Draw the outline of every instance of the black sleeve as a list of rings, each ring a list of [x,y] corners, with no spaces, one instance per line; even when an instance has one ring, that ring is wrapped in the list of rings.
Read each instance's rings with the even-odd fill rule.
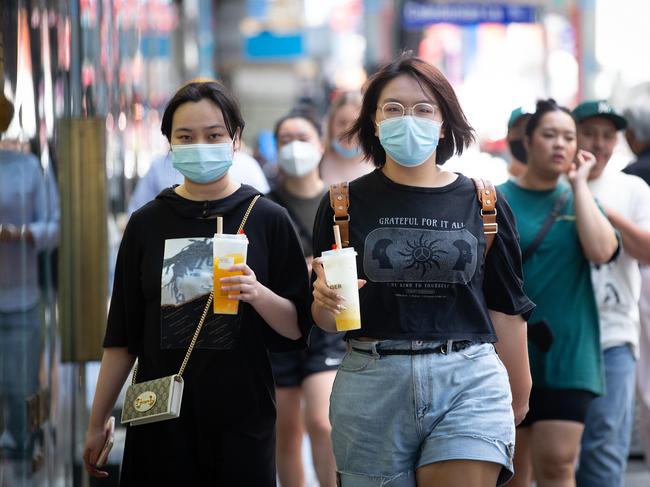
[[[314,222],[312,237],[312,245],[314,253],[314,258],[320,257],[323,251],[331,250],[334,242],[333,225],[334,212],[330,205],[329,192],[324,195],[319,206]],[[310,291],[313,290],[313,284],[316,279],[316,274],[312,271]],[[311,291],[309,294],[309,301],[310,311],[313,301],[313,295]],[[319,327],[313,320],[310,312],[310,318],[314,327]]]
[[[285,209],[280,209],[273,222],[269,243],[269,287],[276,294],[293,302],[296,307],[299,327],[302,335],[302,339],[292,340],[284,337],[267,325],[264,330],[264,338],[268,349],[273,352],[289,351],[304,348],[311,328],[311,322],[309,310],[309,278],[306,264],[298,237]]]
[[[486,258],[483,285],[483,291],[488,309],[511,315],[521,314],[526,321],[536,306],[526,295],[523,289],[523,277],[520,244],[514,216],[511,209],[502,193],[497,190],[497,215],[498,231],[491,248]]]
[[[319,257],[323,251],[332,250],[332,245],[334,241],[333,228],[333,218],[334,214],[330,204],[329,193],[326,193],[323,197],[320,204],[314,221],[314,225],[312,235],[312,245],[314,253],[314,257]]]
[[[334,213],[330,205],[329,193],[326,193],[322,199],[315,217],[312,235],[312,245],[314,258],[320,257],[323,251],[332,250],[334,238],[333,231],[333,219]],[[316,279],[316,275],[312,271],[311,282],[312,289]],[[310,291],[310,307],[313,300],[313,295]]]
[[[103,347],[127,347],[130,354],[138,355],[142,350],[145,313],[145,300],[139,278],[141,274],[141,250],[138,244],[137,231],[137,224],[132,216],[126,228],[120,246],[117,258],[114,276],[114,284],[109,311],[106,331],[103,343]]]

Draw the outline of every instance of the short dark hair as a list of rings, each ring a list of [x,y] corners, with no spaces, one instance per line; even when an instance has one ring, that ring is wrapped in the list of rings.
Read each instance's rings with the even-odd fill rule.
[[[556,111],[560,111],[568,114],[575,123],[575,118],[572,113],[567,107],[560,106],[553,98],[542,100],[538,100],[536,104],[536,109],[527,122],[525,132],[526,137],[530,139],[534,131],[538,126],[543,116],[548,113]]]
[[[313,126],[319,137],[322,137],[322,124],[314,109],[310,106],[306,105],[300,105],[291,109],[289,113],[280,118],[276,123],[274,129],[274,135],[277,140],[281,125],[288,120],[298,118],[303,119]]]
[[[163,114],[161,125],[161,130],[164,136],[171,142],[171,137],[173,116],[177,108],[181,105],[188,102],[198,102],[204,99],[208,99],[218,106],[222,112],[226,128],[231,138],[234,138],[238,128],[240,138],[245,125],[238,103],[236,99],[223,84],[215,80],[209,81],[202,81],[190,82],[182,86],[174,95],[168,103]]]
[[[351,138],[357,136],[365,155],[365,159],[372,161],[378,167],[384,166],[386,159],[386,154],[375,132],[374,116],[381,92],[390,81],[402,75],[408,75],[415,79],[423,89],[430,92],[435,96],[443,117],[443,124],[442,128],[444,135],[439,141],[436,153],[436,164],[443,164],[455,153],[460,156],[463,151],[474,139],[474,131],[468,122],[451,85],[439,69],[409,53],[404,53],[394,61],[380,68],[366,83],[363,90],[363,100],[359,116],[353,126],[344,136]]]

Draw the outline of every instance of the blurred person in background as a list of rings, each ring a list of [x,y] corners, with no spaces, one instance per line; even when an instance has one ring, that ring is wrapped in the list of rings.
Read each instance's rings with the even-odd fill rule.
[[[271,188],[275,188],[280,184],[281,180],[277,163],[277,143],[272,129],[262,129],[257,132],[255,150],[253,156],[258,161]]]
[[[314,468],[321,487],[334,487],[336,483],[336,471],[330,435],[331,429],[328,415],[330,395],[337,368],[345,351],[344,343],[341,336],[329,334],[315,327],[310,334],[307,350],[272,354],[271,358],[276,385],[276,394],[278,414],[277,427],[277,454],[278,476],[282,487],[304,487],[305,482],[301,447],[305,429],[309,436]],[[295,109],[278,121],[274,131],[278,149],[278,165],[283,177],[281,185],[270,192],[268,197],[287,209],[302,244],[303,252],[309,268],[313,259],[312,234],[315,216],[326,188],[319,175],[319,163],[323,155],[321,126],[316,116],[306,107]]]
[[[506,137],[511,155],[511,159],[508,165],[508,173],[514,178],[521,176],[525,172],[526,168],[527,155],[524,142],[526,125],[531,116],[531,112],[522,106],[517,108],[512,111],[508,121],[508,129]]]
[[[380,69],[368,80],[360,113],[350,132],[361,144],[366,158],[378,169],[350,183],[350,246],[358,253],[357,262],[360,281],[361,328],[345,333],[350,347],[338,370],[331,397],[332,440],[341,487],[397,486],[404,487],[462,486],[491,487],[503,484],[512,478],[515,426],[526,414],[530,384],[527,355],[525,318],[535,306],[523,292],[520,255],[514,218],[504,197],[496,198],[498,232],[489,251],[475,186],[468,177],[442,169],[453,153],[461,154],[474,137],[451,84],[437,68],[407,53]],[[336,331],[335,317],[347,303],[328,285],[320,259],[315,259],[312,313],[315,322],[326,331]],[[328,196],[321,203],[314,228],[314,252],[318,255],[331,248],[333,211]]]
[[[260,196],[260,191],[234,181],[228,174],[245,125],[237,101],[220,82],[188,82],[169,101],[162,118],[161,131],[171,145],[173,166],[185,176],[182,185],[167,189],[131,216],[120,247],[104,342],[104,351],[89,421],[83,458],[87,472],[96,478],[108,475],[95,464],[107,437],[107,422],[118,395],[137,357],[137,382],[141,382],[177,374],[205,308],[205,330],[201,331],[183,376],[184,388],[180,417],[165,421],[127,427],[120,485],[239,485],[267,487],[276,486],[275,443],[276,416],[273,378],[267,351],[302,349],[309,329],[307,309],[308,275],[300,244],[285,210]],[[249,214],[244,230],[249,242],[246,261],[226,269],[239,274],[220,280],[232,300],[240,301],[237,314],[212,314],[210,301],[213,284],[213,237],[217,229],[217,217],[223,217],[223,233],[232,235]]]
[[[53,250],[58,241],[58,196],[55,185],[45,177],[39,160],[33,155],[19,150],[20,145],[6,140],[0,145],[0,460],[2,473],[9,485],[32,485],[32,457],[34,450],[34,438],[27,415],[26,400],[39,390],[39,371],[41,364],[41,294],[39,286],[39,252]]]
[[[359,114],[362,98],[359,92],[342,92],[333,102],[327,118],[327,128],[325,144],[325,153],[320,166],[321,177],[327,187],[335,183],[353,180],[374,170],[374,166],[365,160],[358,140],[346,138],[344,134],[351,128]]]
[[[529,340],[529,353],[533,384],[530,400],[530,411],[518,429],[515,456],[515,476],[512,485],[530,487],[532,472],[539,487],[575,486],[575,467],[588,406],[593,399],[604,392],[597,308],[591,283],[590,263],[605,264],[615,257],[618,246],[617,234],[597,205],[589,189],[588,177],[596,161],[594,155],[577,149],[576,123],[569,110],[557,105],[554,100],[540,100],[526,127],[525,144],[528,156],[527,169],[521,176],[500,186],[516,217],[523,259],[524,291],[538,305],[530,319],[531,326],[537,322],[545,322],[555,335],[550,349],[546,350]],[[544,226],[548,231],[540,242],[539,237]],[[565,174],[568,179],[568,185],[560,180]]]
[[[632,151],[637,158],[636,161],[627,166],[624,170],[625,173],[635,175],[642,178],[646,183],[650,184],[650,92],[635,100],[634,104],[628,107],[624,111],[624,115],[629,122],[629,125],[625,132],[625,136],[629,146]]]
[[[639,345],[639,302],[641,287],[639,263],[650,264],[650,187],[640,178],[607,167],[618,140],[618,132],[627,128],[626,120],[612,108],[606,100],[590,100],[582,103],[572,111],[578,125],[578,148],[594,153],[596,163],[589,174],[589,188],[602,206],[610,222],[621,233],[622,247],[618,258],[611,263],[592,267],[592,281],[598,307],[605,379],[605,393],[591,402],[587,414],[581,445],[580,457],[576,479],[578,487],[623,487],[634,419],[635,371]]]
[[[641,266],[642,285],[641,287],[640,310],[641,330],[639,348],[640,352],[637,369],[637,385],[639,401],[639,420],[642,440],[644,445],[646,463],[650,469],[650,265]],[[637,158],[635,162],[629,165],[624,169],[625,173],[641,177],[650,186],[650,94],[646,94],[634,100],[633,104],[626,108],[623,113],[628,122],[628,126],[625,133],[626,139],[630,148]]]

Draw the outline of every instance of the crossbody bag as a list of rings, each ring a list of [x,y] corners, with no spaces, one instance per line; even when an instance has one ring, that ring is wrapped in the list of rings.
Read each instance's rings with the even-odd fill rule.
[[[134,365],[132,384],[127,387],[121,419],[122,424],[129,424],[133,426],[162,421],[176,418],[180,415],[184,382],[182,376],[196,343],[210,308],[215,291],[211,291],[201,317],[178,373],[157,379],[136,383],[138,363]],[[260,195],[256,195],[252,200],[242,220],[237,233],[242,233],[247,220]]]

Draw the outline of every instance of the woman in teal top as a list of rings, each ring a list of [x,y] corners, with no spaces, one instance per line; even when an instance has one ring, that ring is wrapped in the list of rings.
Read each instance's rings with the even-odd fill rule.
[[[530,486],[533,471],[538,485],[571,485],[587,406],[590,400],[603,393],[598,316],[590,280],[590,263],[603,264],[615,256],[618,244],[615,232],[595,202],[587,185],[587,178],[596,158],[591,154],[577,149],[575,121],[568,110],[557,105],[554,100],[538,101],[536,112],[527,124],[525,142],[528,152],[528,170],[517,179],[509,181],[500,187],[512,207],[520,234],[520,243],[523,254],[535,240],[558,200],[564,200],[550,229],[539,245],[524,263],[524,290],[537,306],[529,322],[546,321],[555,339],[546,352],[529,340],[529,352],[533,382],[528,417],[517,430],[514,486]]]

